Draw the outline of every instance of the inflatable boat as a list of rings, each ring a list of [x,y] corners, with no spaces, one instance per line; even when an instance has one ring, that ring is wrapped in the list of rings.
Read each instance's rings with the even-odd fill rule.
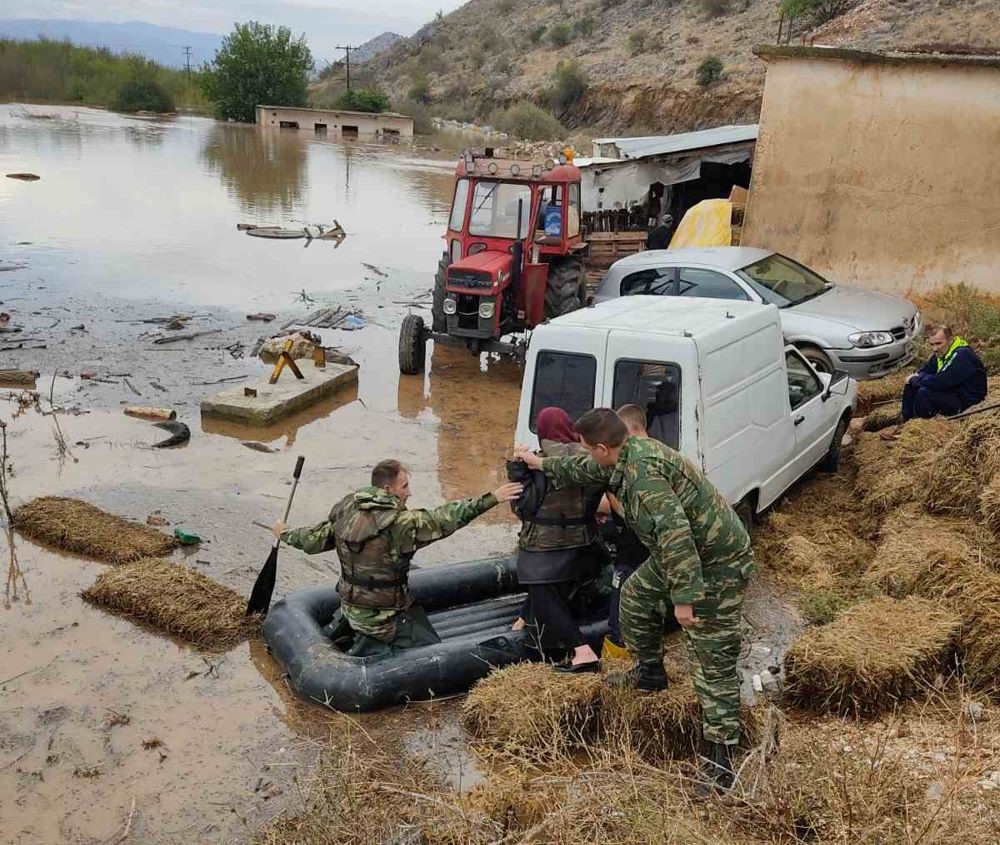
[[[372,656],[358,657],[348,655],[330,640],[329,627],[341,602],[333,584],[292,593],[273,605],[263,625],[263,637],[267,648],[283,668],[297,696],[340,711],[361,712],[414,701],[423,701],[465,691],[495,668],[522,661],[541,658],[528,631],[511,631],[512,622],[518,617],[524,597],[517,584],[515,558],[479,560],[411,571],[410,584],[414,604],[422,606],[442,642]],[[581,629],[588,642],[598,645],[607,632],[607,616],[603,608],[595,608],[591,619],[582,621]]]

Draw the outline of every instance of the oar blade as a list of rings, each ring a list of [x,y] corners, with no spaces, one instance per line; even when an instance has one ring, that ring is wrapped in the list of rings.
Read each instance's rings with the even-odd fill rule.
[[[278,548],[275,544],[271,549],[268,557],[257,578],[252,590],[247,606],[246,615],[251,616],[257,614],[266,614],[269,609],[276,581]]]

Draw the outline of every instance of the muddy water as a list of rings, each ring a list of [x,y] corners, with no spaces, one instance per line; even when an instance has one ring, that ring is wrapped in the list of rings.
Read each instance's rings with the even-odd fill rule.
[[[12,318],[0,335],[0,367],[40,370],[41,406],[19,412],[15,391],[0,390],[0,419],[8,423],[14,504],[40,494],[77,496],[141,521],[154,511],[204,540],[183,562],[246,594],[267,552],[269,536],[250,523],[278,517],[296,454],[307,457],[293,522],[319,521],[339,495],[364,482],[374,461],[394,455],[412,467],[415,506],[481,493],[498,483],[513,434],[520,375],[515,367],[438,349],[426,377],[400,380],[396,365],[396,330],[403,315],[430,289],[450,194],[452,155],[399,147],[352,145],[192,118],[130,119],[97,111],[28,106],[52,117],[32,120],[14,106],[0,114],[0,172],[30,171],[43,177],[36,183],[0,179],[0,306]],[[128,834],[141,843],[238,842],[298,798],[293,778],[315,760],[315,739],[339,735],[343,720],[292,700],[276,666],[257,643],[211,658],[87,605],[78,597],[104,566],[21,542],[16,546],[31,591],[0,613],[0,843],[98,843]],[[361,365],[359,385],[269,430],[201,421],[197,408],[203,396],[266,372],[248,350],[270,328],[244,319],[251,311],[272,310],[281,322],[334,303],[356,308],[367,318],[361,331],[326,331],[324,340],[352,355]],[[404,738],[409,748],[445,759],[444,770],[467,779],[447,703],[364,718],[365,730]],[[421,566],[510,551],[516,526],[506,510],[498,509],[416,559]],[[263,241],[236,232],[236,222],[333,221],[350,233],[343,244]],[[164,433],[120,412],[125,403],[172,406],[193,431],[188,446],[163,452],[148,447]],[[334,578],[334,561],[284,550],[276,594]],[[162,327],[141,321],[178,313],[192,316],[188,329],[213,333],[175,344],[153,344]],[[243,441],[268,443],[273,453],[250,450]]]

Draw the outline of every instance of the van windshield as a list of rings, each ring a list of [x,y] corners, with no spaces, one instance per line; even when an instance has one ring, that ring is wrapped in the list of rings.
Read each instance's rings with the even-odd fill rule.
[[[820,295],[831,289],[833,285],[814,272],[784,256],[777,254],[773,254],[735,272],[767,302],[782,307],[794,306]]]

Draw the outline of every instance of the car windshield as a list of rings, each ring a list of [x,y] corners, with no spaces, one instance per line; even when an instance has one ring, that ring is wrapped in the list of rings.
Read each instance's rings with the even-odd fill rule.
[[[813,271],[781,255],[773,254],[735,272],[745,281],[767,302],[782,307],[794,306],[820,295],[830,289],[832,285]]]
[[[473,206],[469,229],[471,235],[514,239],[526,237],[531,213],[531,190],[527,185],[486,181],[481,181],[476,184],[473,196]],[[519,209],[521,204],[521,231],[519,237],[516,232]]]

